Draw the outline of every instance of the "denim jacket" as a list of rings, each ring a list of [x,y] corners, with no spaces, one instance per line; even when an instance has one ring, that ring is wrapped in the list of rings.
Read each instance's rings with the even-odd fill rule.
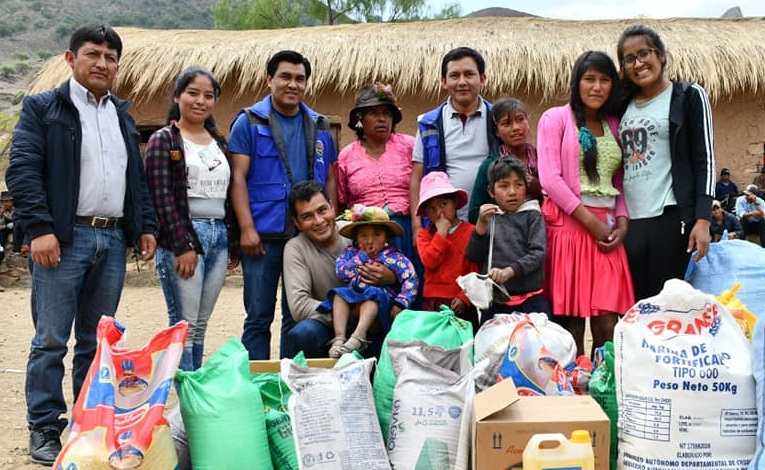
[[[62,246],[70,246],[73,241],[73,231],[79,196],[80,167],[82,136],[79,113],[71,100],[69,80],[58,88],[25,97],[18,122],[13,132],[9,166],[6,173],[6,182],[14,197],[14,207],[27,241],[52,232]],[[128,156],[126,175],[127,180],[124,207],[124,228],[127,245],[139,246],[139,237],[143,234],[154,234],[157,226],[140,152],[140,136],[128,111],[130,103],[110,95],[116,110]]]

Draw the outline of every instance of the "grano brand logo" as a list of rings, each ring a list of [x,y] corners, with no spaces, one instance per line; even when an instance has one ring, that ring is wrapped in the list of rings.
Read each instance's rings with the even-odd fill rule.
[[[627,323],[640,323],[647,327],[650,332],[656,336],[672,337],[678,335],[699,335],[708,331],[712,336],[716,336],[720,325],[719,311],[717,303],[707,304],[702,310],[691,309],[686,311],[668,310],[658,314],[654,317],[644,313],[642,308],[633,307],[627,312],[622,320]]]

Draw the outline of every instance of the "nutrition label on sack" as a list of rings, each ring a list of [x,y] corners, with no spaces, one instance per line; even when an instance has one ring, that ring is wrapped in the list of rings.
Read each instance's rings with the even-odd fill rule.
[[[622,429],[624,434],[647,440],[667,442],[671,439],[670,432],[672,405],[671,400],[667,398],[659,398],[643,396],[628,395],[620,414],[624,424]]]

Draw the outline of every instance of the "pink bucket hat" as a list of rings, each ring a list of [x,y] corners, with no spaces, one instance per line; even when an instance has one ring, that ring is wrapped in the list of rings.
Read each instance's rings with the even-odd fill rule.
[[[465,206],[468,201],[468,195],[465,190],[456,188],[451,184],[446,173],[437,171],[429,173],[422,178],[421,183],[419,197],[419,203],[416,210],[416,215],[421,216],[425,216],[425,203],[432,198],[443,195],[452,194],[456,196],[456,208],[459,209]]]

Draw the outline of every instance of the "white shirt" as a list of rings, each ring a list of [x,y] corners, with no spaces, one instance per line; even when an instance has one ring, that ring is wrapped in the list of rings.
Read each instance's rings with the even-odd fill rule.
[[[79,113],[82,136],[80,166],[79,196],[76,214],[80,216],[122,217],[126,188],[127,151],[120,127],[116,107],[107,94],[97,101],[94,95],[77,82],[74,78],[70,78],[70,97]]]
[[[444,146],[447,155],[445,168],[450,181],[456,188],[464,189],[468,195],[472,195],[473,188],[478,170],[483,161],[489,154],[489,146],[487,132],[487,123],[488,115],[485,102],[481,98],[478,111],[468,116],[464,126],[458,113],[451,104],[449,99],[442,110],[442,115],[444,131]],[[418,129],[414,147],[412,160],[419,163],[423,163],[423,148],[421,136]],[[458,211],[457,215],[459,219],[467,220],[469,203]]]
[[[200,218],[223,219],[225,215],[225,202],[231,173],[227,160],[215,140],[204,146],[184,139],[184,151],[187,170],[187,193],[191,218]]]

